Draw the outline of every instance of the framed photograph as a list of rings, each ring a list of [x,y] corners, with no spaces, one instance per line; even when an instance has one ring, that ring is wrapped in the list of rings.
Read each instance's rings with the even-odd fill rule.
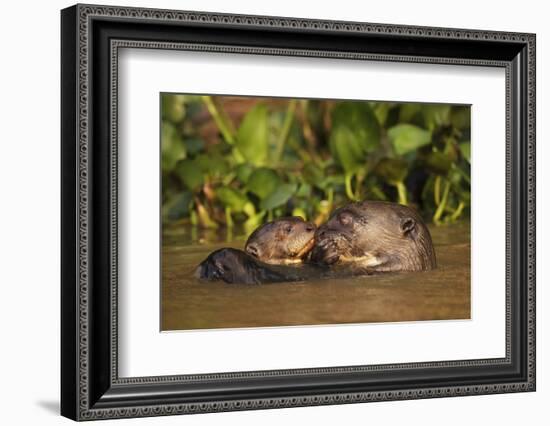
[[[62,87],[62,368],[61,413],[74,420],[85,420],[486,394],[535,390],[535,35],[487,31],[85,5],[77,5],[61,11]]]

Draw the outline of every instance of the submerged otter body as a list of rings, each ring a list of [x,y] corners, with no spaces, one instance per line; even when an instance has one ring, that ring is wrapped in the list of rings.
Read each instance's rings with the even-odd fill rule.
[[[268,264],[259,260],[245,252],[241,250],[233,248],[222,248],[211,253],[196,269],[195,276],[200,279],[210,281],[222,281],[229,284],[263,284],[271,283],[304,281],[312,277],[320,277],[325,269],[312,265],[302,265],[298,266],[276,265]]]
[[[349,204],[334,211],[327,222],[317,229],[315,239],[315,245],[311,255],[311,260],[321,264],[345,267],[356,272],[370,273],[404,271],[417,271],[430,270],[436,268],[436,259],[431,237],[428,229],[417,212],[409,207],[394,203],[375,201],[364,201]]]

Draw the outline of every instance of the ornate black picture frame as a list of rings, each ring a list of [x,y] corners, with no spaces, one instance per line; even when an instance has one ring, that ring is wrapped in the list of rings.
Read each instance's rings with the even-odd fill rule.
[[[535,391],[535,35],[528,34],[284,18],[83,5],[76,5],[61,11],[62,47],[62,278],[61,301],[62,339],[61,414],[75,420],[83,420],[255,409],[527,391]],[[237,53],[463,65],[482,65],[506,69],[506,195],[507,199],[506,232],[506,352],[505,358],[422,363],[351,366],[329,366],[325,368],[153,377],[119,378],[117,362],[117,102],[117,51],[122,47],[157,49],[180,49]]]

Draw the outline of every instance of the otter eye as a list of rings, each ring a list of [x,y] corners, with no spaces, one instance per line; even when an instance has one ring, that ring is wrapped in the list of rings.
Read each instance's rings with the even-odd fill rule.
[[[294,228],[290,225],[288,225],[285,229],[285,230],[287,233],[291,233],[293,229]]]
[[[347,226],[351,224],[353,222],[353,218],[351,214],[347,212],[343,212],[339,214],[338,219],[343,226]]]

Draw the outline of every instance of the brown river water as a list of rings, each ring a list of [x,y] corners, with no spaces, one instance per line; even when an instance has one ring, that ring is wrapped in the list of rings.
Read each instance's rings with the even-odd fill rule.
[[[244,248],[245,236],[227,236],[226,231],[199,231],[195,229],[181,228],[164,234],[162,251],[161,330],[177,330],[356,323],[462,319],[470,319],[470,223],[460,223],[452,226],[430,227],[439,267],[433,271],[406,273],[398,273],[348,278],[311,280],[303,282],[251,285],[226,284],[222,282],[202,282],[192,276],[194,269],[210,252],[222,247]]]

